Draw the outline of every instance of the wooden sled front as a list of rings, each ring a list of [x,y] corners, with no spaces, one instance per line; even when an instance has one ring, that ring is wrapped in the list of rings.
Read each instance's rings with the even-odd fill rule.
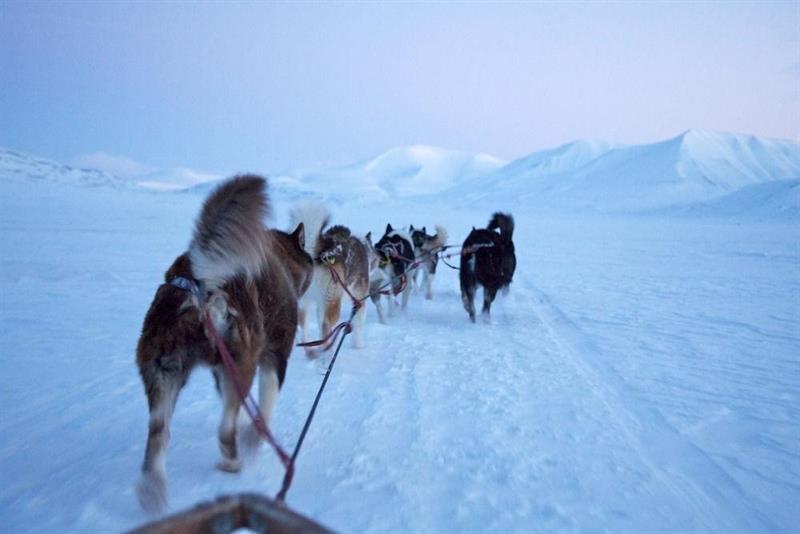
[[[240,528],[244,528],[261,533],[289,534],[306,533],[319,534],[333,532],[328,529],[292,511],[282,504],[257,494],[245,493],[220,497],[214,502],[200,504],[190,510],[181,512],[135,529],[129,534],[226,534]]]

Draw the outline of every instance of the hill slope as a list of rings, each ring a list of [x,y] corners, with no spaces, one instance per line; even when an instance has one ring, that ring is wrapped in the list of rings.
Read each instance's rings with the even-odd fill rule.
[[[96,187],[103,186],[118,188],[125,188],[131,186],[128,182],[108,173],[93,169],[76,168],[6,148],[0,147],[0,179],[12,181],[28,181],[57,183]]]
[[[640,211],[668,206],[703,202],[729,194],[743,187],[768,182],[800,178],[800,144],[790,141],[763,139],[751,136],[690,130],[674,138],[658,143],[604,149],[600,146],[594,151],[573,151],[574,144],[535,154],[513,162],[488,176],[453,188],[449,193],[472,202],[491,202],[501,205],[531,205],[539,209],[584,209],[600,211]],[[584,158],[570,157],[564,165],[563,153],[587,154]],[[531,160],[538,162],[532,168],[524,163]]]

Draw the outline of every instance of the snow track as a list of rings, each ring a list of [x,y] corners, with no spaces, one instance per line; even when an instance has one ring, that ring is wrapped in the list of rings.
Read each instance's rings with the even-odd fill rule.
[[[794,504],[800,496],[800,412],[798,282],[797,228],[784,226],[698,226],[660,222],[532,218],[516,214],[519,267],[510,295],[495,302],[491,323],[470,324],[461,304],[456,272],[442,268],[435,281],[432,302],[414,294],[407,309],[381,326],[368,306],[365,350],[345,343],[301,453],[288,502],[291,507],[341,532],[788,531],[800,520]],[[5,410],[0,421],[0,514],[8,531],[120,531],[145,522],[132,491],[143,454],[147,425],[146,403],[134,361],[134,347],[143,316],[164,269],[186,243],[202,198],[189,195],[161,195],[4,182],[0,274],[3,375],[0,397]],[[253,490],[274,496],[284,473],[272,452],[262,447],[237,476],[217,472],[216,430],[221,408],[209,372],[198,369],[179,396],[167,459],[172,511],[227,493]],[[298,348],[292,356],[272,424],[275,436],[292,449],[322,378],[326,361],[308,361]],[[428,221],[428,207],[411,203],[390,209],[417,223],[443,223],[455,237],[476,223],[475,214],[441,210],[441,220]],[[357,230],[380,229],[387,221],[346,205],[336,219]]]
[[[616,417],[615,423],[624,431],[626,440],[637,449],[642,460],[659,480],[660,485],[669,488],[682,503],[681,510],[692,510],[705,520],[705,525],[696,525],[701,528],[720,528],[738,531],[776,529],[775,525],[752,507],[752,497],[744,493],[738,483],[703,451],[667,423],[658,410],[640,402],[613,369],[605,367],[590,339],[541,291],[531,286],[528,290],[533,294],[537,316],[541,317],[565,359],[575,370]]]

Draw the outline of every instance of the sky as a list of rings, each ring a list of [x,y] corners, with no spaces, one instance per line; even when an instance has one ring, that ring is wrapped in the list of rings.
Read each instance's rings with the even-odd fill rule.
[[[398,145],[425,144],[488,154],[507,160],[578,139],[599,139],[619,143],[643,143],[666,139],[692,128],[792,139],[800,138],[800,2],[686,2],[388,3],[54,2],[1,2],[0,7],[0,145],[59,161],[135,176],[177,166],[188,173],[278,172],[301,168],[341,165],[370,158]]]

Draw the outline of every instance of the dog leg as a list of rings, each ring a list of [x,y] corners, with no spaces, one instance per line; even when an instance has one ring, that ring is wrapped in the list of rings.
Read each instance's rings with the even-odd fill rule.
[[[425,298],[428,300],[432,300],[432,286],[435,274],[435,273],[427,271],[427,266],[424,274],[424,278],[426,286],[426,291]]]
[[[353,347],[359,349],[365,347],[364,332],[364,327],[366,315],[366,302],[362,302],[362,304],[356,313],[353,319]]]
[[[475,289],[477,288],[473,285],[467,285],[462,283],[461,289],[462,291],[462,300],[464,307],[468,314],[471,322],[475,323],[475,315],[476,313],[474,305]]]
[[[484,301],[482,311],[482,313],[487,320],[489,319],[491,306],[496,296],[497,288],[484,287]]]
[[[265,423],[269,424],[279,394],[280,386],[277,372],[273,364],[265,362],[259,368],[259,405],[262,416]]]
[[[322,330],[322,335],[323,337],[327,336],[339,320],[341,311],[341,298],[335,298],[326,302],[324,309],[324,314]]]
[[[324,296],[324,294],[320,293],[316,301],[316,310],[318,322],[319,332],[319,337],[324,338],[328,333],[325,328],[325,320],[327,305],[327,301]]]
[[[150,416],[146,449],[139,482],[137,486],[137,494],[140,504],[145,511],[152,513],[161,511],[167,504],[166,451],[170,436],[170,425],[178,394],[185,377],[182,370],[182,363],[179,355],[171,355],[148,361],[141,366],[141,373],[147,394]]]
[[[235,473],[241,469],[241,460],[238,455],[236,429],[236,422],[241,404],[241,400],[234,384],[222,368],[218,372],[223,404],[223,412],[218,431],[219,445],[223,458],[217,465],[218,469],[226,472]],[[254,364],[236,366],[245,391],[249,391],[255,373]]]
[[[372,293],[370,296],[371,300],[373,303],[378,315],[378,319],[380,324],[386,324],[382,306],[381,301],[381,295],[378,293]]]
[[[409,298],[411,291],[411,287],[408,283],[402,294],[402,298],[401,309],[404,310],[406,309]]]
[[[301,338],[302,342],[308,342],[308,333],[307,335],[308,327],[308,312],[307,307],[301,305],[298,308],[298,323],[300,327],[301,333]]]

